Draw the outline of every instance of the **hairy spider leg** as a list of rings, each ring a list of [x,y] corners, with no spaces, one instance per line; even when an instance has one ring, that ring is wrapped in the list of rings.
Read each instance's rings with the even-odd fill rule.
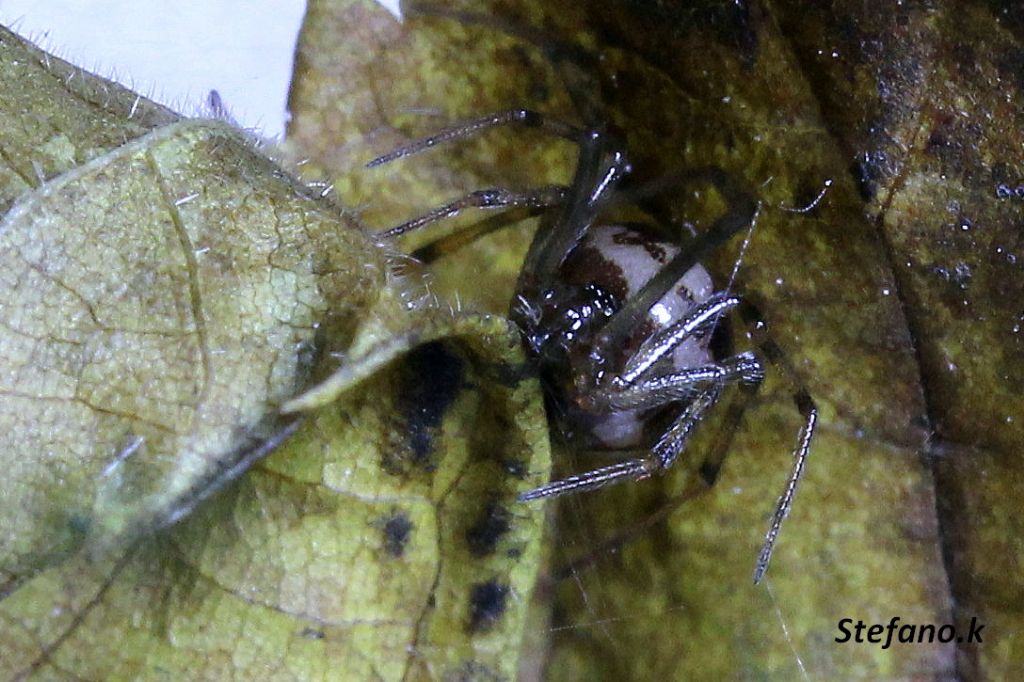
[[[497,188],[477,190],[399,225],[377,233],[381,238],[390,239],[454,217],[467,208],[525,208],[532,213],[561,205],[562,211],[543,224],[531,244],[522,269],[536,280],[529,283],[529,291],[548,285],[557,275],[558,270],[567,255],[584,236],[612,195],[612,191],[631,168],[612,134],[601,128],[581,129],[529,109],[515,108],[483,116],[468,123],[451,127],[378,157],[368,163],[367,168],[375,167],[422,152],[437,145],[465,139],[500,126],[513,125],[540,130],[576,143],[579,149],[576,171],[571,186],[556,185],[520,191]],[[421,248],[432,252],[435,243],[451,236],[430,242]],[[475,237],[483,234],[484,230],[467,228]],[[512,223],[502,222],[485,230],[490,231]],[[551,229],[554,225],[571,225],[572,229]],[[456,238],[455,244],[465,243],[466,238]]]
[[[621,384],[631,385],[648,372],[653,365],[669,355],[683,340],[693,337],[698,331],[713,328],[723,314],[739,304],[740,299],[721,292],[712,296],[705,302],[694,307],[689,314],[650,337],[641,346],[628,360],[617,378]]]
[[[717,421],[716,436],[712,441],[710,453],[705,456],[698,469],[699,476],[691,478],[684,489],[659,506],[657,510],[624,528],[619,530],[590,549],[586,554],[571,561],[552,571],[550,582],[556,583],[578,573],[586,567],[595,563],[603,556],[613,553],[631,540],[641,536],[650,529],[663,522],[682,505],[704,494],[715,485],[724,462],[731,449],[732,443],[747,410],[760,388],[761,383],[740,383],[738,395],[727,402],[725,415]]]
[[[570,124],[526,108],[514,108],[489,114],[469,122],[444,129],[435,134],[412,142],[368,162],[365,167],[372,168],[420,153],[436,146],[470,138],[492,129],[508,125],[537,130],[579,144],[593,136]],[[404,234],[453,217],[468,208],[524,208],[534,212],[563,204],[569,191],[569,187],[554,185],[520,191],[498,188],[477,190],[397,226],[377,233],[383,239],[392,239]],[[510,224],[503,222],[490,230]],[[476,237],[484,232],[474,229]],[[432,246],[431,242],[421,249]]]
[[[713,384],[702,390],[684,409],[649,454],[559,479],[519,495],[517,499],[521,502],[594,490],[626,480],[642,480],[665,467],[675,459],[689,435],[707,412],[719,401],[721,388]]]
[[[411,256],[422,263],[429,265],[443,257],[457,252],[481,238],[494,232],[505,229],[542,214],[551,207],[538,208],[520,207],[512,207],[507,210],[484,218],[453,232],[432,239],[412,251]]]
[[[464,196],[399,225],[377,233],[378,238],[393,239],[404,234],[456,216],[467,208],[513,208],[542,209],[558,205],[563,201],[567,190],[562,186],[549,186],[525,191],[517,191],[500,188],[492,188],[473,191]]]
[[[602,84],[593,75],[601,61],[599,56],[583,47],[555,39],[542,30],[487,14],[457,10],[429,3],[407,1],[402,5],[406,17],[420,15],[452,20],[465,25],[480,25],[520,40],[541,50],[564,84],[576,110],[588,127],[581,128],[526,108],[516,108],[494,113],[446,129],[377,158],[366,165],[372,167],[424,151],[436,145],[470,137],[495,127],[509,125],[531,128],[577,143],[580,147],[580,158],[572,187],[596,187],[596,197],[571,197],[562,212],[562,220],[549,222],[574,225],[578,228],[571,233],[554,235],[542,224],[537,237],[546,236],[551,240],[534,238],[526,258],[524,272],[541,273],[544,279],[554,277],[560,264],[552,254],[561,254],[562,258],[580,241],[596,216],[597,205],[610,194],[609,190],[629,171],[628,163],[622,154],[620,144],[609,145],[599,92]],[[532,215],[543,209],[564,204],[551,192],[540,198],[528,192],[517,202],[488,204],[480,208],[508,208],[527,207],[533,209],[528,215]],[[478,207],[470,201],[463,205],[448,205],[455,211],[446,214],[439,209],[427,215],[390,230],[400,234],[455,215],[462,208]],[[599,166],[606,170],[606,180],[580,184],[580,168],[593,169],[601,156],[606,158]],[[512,220],[493,223],[482,230],[469,230],[476,236],[513,224]],[[430,255],[450,251],[446,246],[433,247],[432,242],[423,248]],[[467,240],[456,238],[452,244],[462,244]]]
[[[581,190],[564,203],[561,216],[547,221],[562,225],[574,225],[574,231],[545,229],[543,223],[530,248],[522,270],[540,276],[532,289],[542,288],[545,279],[554,277],[562,261],[586,233],[614,187],[630,170],[628,162],[603,122],[599,81],[591,75],[600,66],[600,56],[583,47],[555,39],[542,30],[482,13],[458,10],[425,2],[406,1],[402,6],[407,16],[424,15],[488,27],[538,48],[557,69],[577,111],[590,128],[579,128],[528,109],[513,109],[488,115],[452,128],[371,161],[373,165],[421,151],[442,142],[465,138],[499,125],[516,125],[539,129],[578,143],[580,147],[576,175],[570,188],[594,188],[589,197]],[[649,282],[627,308],[620,323],[618,313],[612,320],[615,324],[607,338],[610,344],[633,326],[692,265],[700,262],[712,251],[752,220],[757,207],[753,199],[719,168],[708,168],[678,172],[640,189],[636,194],[637,198],[658,194],[687,182],[704,180],[716,187],[732,208],[701,237],[696,238],[657,276]],[[581,177],[581,173],[588,173],[593,177]]]
[[[584,237],[608,202],[616,186],[631,170],[628,160],[614,136],[602,128],[593,128],[580,140],[576,172],[560,212],[549,215],[536,234],[524,260],[521,277],[517,287],[519,291],[538,292],[550,287],[558,276],[559,269],[573,249]]]
[[[567,198],[551,204],[564,206],[559,217],[550,216],[541,226],[530,246],[522,271],[537,279],[519,282],[519,290],[538,291],[556,277],[559,266],[593,223],[601,207],[612,193],[611,189],[631,170],[620,145],[607,128],[602,103],[600,79],[593,77],[601,62],[599,55],[581,46],[556,39],[543,31],[527,25],[482,13],[453,9],[443,5],[408,0],[402,5],[406,16],[419,15],[451,20],[464,25],[479,25],[517,39],[542,51],[556,71],[586,127],[579,128],[527,109],[513,109],[488,115],[462,125],[453,127],[371,161],[371,166],[424,150],[439,143],[471,136],[499,125],[515,125],[542,130],[577,143],[580,149],[576,173]],[[551,225],[572,225],[574,230],[550,229]]]
[[[791,509],[796,490],[803,473],[818,418],[818,408],[808,389],[783,350],[768,333],[768,328],[759,309],[750,301],[742,301],[738,309],[741,317],[751,330],[751,339],[772,364],[781,368],[794,388],[793,400],[804,421],[798,434],[792,457],[793,461],[791,471],[782,494],[778,499],[753,576],[755,584],[760,582],[766,572],[782,524]]]
[[[769,363],[781,369],[794,388],[793,400],[804,421],[798,434],[792,454],[792,467],[782,494],[777,501],[753,574],[754,584],[760,583],[766,573],[783,522],[791,509],[796,490],[803,473],[818,419],[818,409],[808,389],[783,350],[770,335],[762,314],[755,304],[741,299],[737,304],[737,309],[745,324],[752,329],[751,339]],[[705,490],[714,486],[731,447],[733,437],[761,386],[761,381],[740,381],[740,395],[731,402],[719,428],[720,435],[711,451],[700,465],[700,477]],[[621,544],[631,537],[665,519],[679,506],[702,492],[694,489],[687,489],[664,504],[658,512],[636,526],[615,535],[589,555],[595,557]],[[566,571],[578,568],[580,562],[575,562]]]
[[[386,154],[379,156],[365,164],[365,168],[372,168],[420,153],[437,145],[467,139],[492,129],[507,125],[540,130],[554,136],[561,137],[576,143],[582,138],[584,131],[570,124],[527,108],[513,108],[492,113],[467,122],[445,128],[430,136],[413,141]]]
[[[644,362],[629,380],[623,374],[613,377],[607,386],[588,393],[585,398],[593,402],[591,406],[618,409],[635,409],[663,405],[667,402],[689,398],[688,402],[656,444],[645,456],[599,468],[552,482],[520,495],[519,499],[523,501],[595,489],[624,480],[640,480],[671,466],[683,451],[687,441],[704,416],[720,399],[724,388],[731,383],[761,384],[765,373],[760,362],[752,353],[741,353],[722,362],[680,370],[660,371],[654,361]],[[668,328],[669,333],[659,342],[657,350],[667,353],[714,322],[718,316],[740,302],[737,298],[719,295],[698,306],[680,322]],[[661,357],[655,352],[649,352],[650,357]]]
[[[647,455],[553,481],[520,495],[518,499],[524,501],[593,490],[627,480],[642,480],[673,465],[685,448],[690,437],[705,416],[720,400],[725,386],[734,383],[759,385],[763,380],[764,374],[760,362],[751,354],[742,354],[728,359],[719,365],[710,365],[695,372],[687,371],[671,373],[655,377],[646,386],[649,395],[642,395],[643,391],[634,392],[632,399],[623,402],[627,405],[664,405],[665,399],[655,399],[654,394],[665,394],[665,385],[671,386],[669,393],[690,395],[689,401]]]
[[[689,399],[701,386],[713,384],[722,385],[737,382],[748,384],[760,384],[764,377],[763,363],[752,353],[742,353],[726,359],[721,362],[699,366],[653,376],[638,383],[610,393],[606,399],[609,406],[619,410],[652,408],[664,405],[668,402]]]

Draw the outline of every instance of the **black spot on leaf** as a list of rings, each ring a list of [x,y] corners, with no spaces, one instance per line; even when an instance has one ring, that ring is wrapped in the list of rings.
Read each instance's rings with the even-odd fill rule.
[[[490,629],[500,620],[507,608],[507,601],[510,591],[509,586],[494,580],[478,583],[472,586],[470,592],[470,614],[468,630],[472,633],[484,632]]]
[[[400,415],[401,423],[402,442],[395,448],[389,450],[382,465],[388,473],[398,474],[406,471],[410,465],[419,470],[429,472],[436,468],[434,457],[436,446],[435,441],[446,412],[454,401],[463,385],[465,368],[463,359],[449,351],[443,343],[433,342],[419,347],[409,353],[403,365],[396,393],[396,413]]]
[[[502,538],[511,529],[511,512],[497,501],[492,499],[485,506],[475,522],[466,532],[466,538],[470,551],[474,556],[481,557],[490,555],[494,553],[498,544]]]
[[[481,662],[473,660],[467,660],[462,663],[457,670],[445,675],[443,679],[453,682],[502,682],[507,679],[498,672]]]
[[[387,554],[398,559],[403,555],[413,530],[415,526],[404,511],[394,511],[392,515],[385,519],[381,527],[383,535],[383,546]]]

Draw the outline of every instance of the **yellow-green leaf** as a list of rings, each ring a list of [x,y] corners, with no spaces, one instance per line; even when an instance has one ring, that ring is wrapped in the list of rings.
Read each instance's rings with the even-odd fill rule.
[[[503,318],[458,314],[435,300],[408,261],[380,245],[340,208],[309,190],[265,156],[247,136],[218,121],[181,121],[133,95],[30,49],[5,32],[7,63],[36,69],[21,89],[65,77],[53,103],[40,93],[0,101],[3,129],[31,129],[36,120],[54,122],[50,134],[69,138],[62,164],[25,178],[15,164],[35,165],[35,145],[12,136],[4,158],[15,182],[0,231],[3,454],[0,631],[0,676],[7,678],[323,678],[511,676],[517,664],[517,648],[538,563],[539,510],[512,507],[516,494],[546,474],[547,435],[536,382],[524,375],[518,337]],[[279,407],[311,383],[347,373],[360,379],[329,383],[331,402],[298,417],[282,415]],[[67,128],[55,108],[80,107],[78,129]],[[154,125],[146,130],[131,118],[141,110]],[[109,100],[89,101],[94,92],[110,92]]]
[[[300,187],[275,177],[273,166],[234,131],[219,123],[181,122],[160,129],[67,172],[18,199],[0,226],[0,266],[8,290],[3,343],[5,468],[8,472],[4,525],[13,531],[2,546],[3,572],[18,581],[89,540],[102,545],[143,528],[164,525],[179,504],[231,463],[232,453],[247,446],[278,404],[305,381],[315,329],[344,289],[349,307],[358,309],[382,279],[383,260],[364,237],[305,195]],[[331,314],[351,313],[335,305]]]

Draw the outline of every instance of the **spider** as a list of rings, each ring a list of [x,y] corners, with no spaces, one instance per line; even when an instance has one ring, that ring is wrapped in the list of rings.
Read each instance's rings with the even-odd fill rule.
[[[713,341],[734,309],[753,327],[763,357],[782,366],[796,387],[794,399],[804,420],[794,449],[792,470],[774,511],[754,573],[755,584],[764,577],[784,518],[788,513],[806,461],[817,420],[817,406],[775,342],[766,333],[758,310],[728,290],[717,290],[701,260],[754,220],[757,204],[723,170],[707,168],[677,174],[672,181],[709,183],[730,203],[726,212],[704,233],[673,243],[657,240],[643,224],[606,222],[601,218],[619,198],[618,187],[632,170],[624,147],[606,126],[580,128],[525,108],[499,112],[445,129],[372,160],[367,167],[375,167],[503,125],[536,128],[578,144],[578,165],[571,185],[520,191],[497,188],[478,190],[379,234],[388,240],[457,215],[467,208],[529,209],[546,215],[527,252],[509,315],[520,330],[525,348],[536,363],[548,397],[549,412],[563,436],[580,446],[627,453],[623,461],[553,481],[518,496],[521,502],[591,490],[626,480],[642,480],[671,466],[684,451],[692,433],[718,403],[728,385],[738,384],[750,398],[765,378],[765,361],[754,351],[728,355],[717,353]],[[701,468],[707,486],[713,484],[722,463],[711,458]],[[436,242],[417,253],[434,254]]]

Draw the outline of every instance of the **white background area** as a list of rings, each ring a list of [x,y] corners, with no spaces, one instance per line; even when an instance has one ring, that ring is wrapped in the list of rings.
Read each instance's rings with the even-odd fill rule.
[[[0,0],[0,22],[53,54],[100,75],[118,81],[189,116],[202,111],[210,90],[218,90],[229,113],[244,127],[253,127],[272,137],[281,135],[284,129],[287,91],[291,76],[295,44],[305,8],[305,0],[226,0],[163,2],[120,0]]]

